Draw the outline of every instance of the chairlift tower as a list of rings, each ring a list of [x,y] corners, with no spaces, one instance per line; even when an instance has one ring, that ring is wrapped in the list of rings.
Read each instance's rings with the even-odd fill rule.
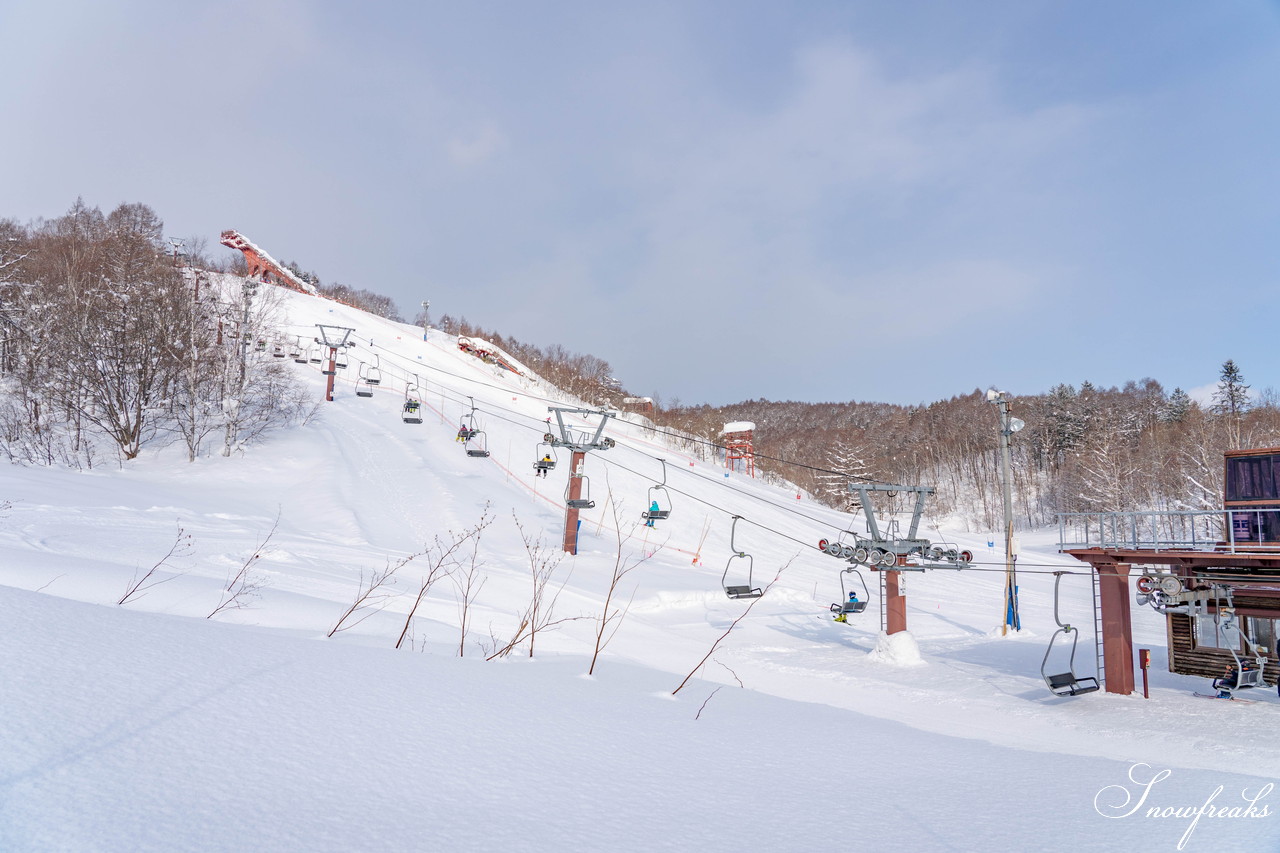
[[[571,451],[570,472],[566,497],[566,519],[562,550],[574,556],[577,552],[577,533],[582,495],[582,483],[585,478],[583,471],[586,452],[593,450],[608,450],[614,446],[614,439],[602,436],[608,419],[615,416],[612,412],[604,410],[549,407],[548,411],[554,414],[558,434],[551,432],[544,434],[544,441],[554,447],[564,447]],[[566,424],[563,417],[566,413],[588,416],[599,416],[600,420],[594,429],[575,429]]]
[[[328,367],[322,371],[327,377],[325,400],[332,403],[336,372],[336,358],[338,349],[346,346],[351,333],[356,331],[352,328],[329,325],[316,324],[320,332],[320,336],[315,339],[316,343],[328,348]]]
[[[754,479],[754,456],[753,439],[754,423],[745,421],[726,424],[721,433],[724,437],[726,453],[725,462],[727,468],[736,471],[738,461],[743,461],[744,473]]]
[[[933,487],[855,482],[849,484],[850,491],[856,493],[865,516],[867,536],[852,535],[852,541],[843,541],[848,531],[835,540],[821,540],[817,545],[826,553],[846,560],[855,565],[863,564],[881,573],[883,598],[882,605],[883,628],[888,635],[906,630],[906,602],[900,579],[901,571],[925,571],[931,563],[959,567],[967,566],[972,560],[972,553],[935,543],[918,535],[926,499],[936,491]],[[883,525],[878,518],[871,497],[872,493],[915,495],[912,517],[905,536],[899,535],[899,523],[894,519]]]

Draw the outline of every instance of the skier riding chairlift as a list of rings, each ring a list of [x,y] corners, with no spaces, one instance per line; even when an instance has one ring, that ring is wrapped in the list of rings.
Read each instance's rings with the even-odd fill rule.
[[[834,621],[843,623],[847,623],[847,613],[853,609],[847,606],[834,616]],[[847,600],[846,605],[856,605],[858,602],[858,597],[856,591],[850,591]]]

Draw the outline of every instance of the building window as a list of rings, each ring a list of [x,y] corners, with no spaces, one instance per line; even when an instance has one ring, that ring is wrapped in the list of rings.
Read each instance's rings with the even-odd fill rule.
[[[1267,654],[1273,659],[1277,657],[1276,638],[1276,620],[1253,617],[1248,617],[1248,623],[1254,645],[1267,648]]]
[[[1230,635],[1234,632],[1220,632],[1216,630],[1214,615],[1200,615],[1195,617],[1195,643],[1197,648],[1231,649]]]
[[[1280,496],[1273,470],[1272,456],[1263,455],[1227,459],[1225,496],[1227,501],[1244,500],[1259,500],[1276,499]]]

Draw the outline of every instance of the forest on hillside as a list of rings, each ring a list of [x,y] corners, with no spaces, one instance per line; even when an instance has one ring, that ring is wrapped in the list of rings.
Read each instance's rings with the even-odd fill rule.
[[[293,373],[267,350],[267,336],[274,331],[277,307],[274,289],[248,281],[225,290],[217,288],[207,262],[165,238],[161,219],[145,204],[124,204],[106,214],[79,201],[64,216],[27,225],[0,219],[0,455],[12,462],[87,467],[135,458],[148,444],[181,442],[191,460],[215,449],[227,456],[271,430],[307,418],[314,410]]]
[[[1179,387],[1168,393],[1154,378],[1132,381],[1119,388],[1099,388],[1088,382],[1056,385],[1046,393],[1013,398],[1011,411],[1026,427],[1012,436],[1012,474],[1016,522],[1027,527],[1054,523],[1056,513],[1149,510],[1196,510],[1222,507],[1223,452],[1228,449],[1280,445],[1280,408],[1273,394],[1251,395],[1240,367],[1230,360],[1224,364],[1212,404],[1200,405]],[[998,410],[980,389],[968,394],[918,407],[859,402],[833,403],[747,401],[723,407],[691,406],[663,410],[657,417],[666,425],[710,438],[731,421],[754,421],[757,467],[777,473],[838,507],[849,503],[848,483],[862,479],[937,487],[932,509],[989,528],[998,526],[1001,513]]]

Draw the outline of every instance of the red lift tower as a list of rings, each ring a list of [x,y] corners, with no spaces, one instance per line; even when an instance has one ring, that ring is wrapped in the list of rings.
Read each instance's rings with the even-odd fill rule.
[[[732,470],[738,470],[738,461],[743,461],[743,472],[754,479],[754,463],[753,432],[756,424],[749,422],[733,422],[725,425],[721,433],[724,437],[726,452],[725,461],[726,467]]]
[[[544,435],[544,442],[554,447],[563,447],[571,450],[570,473],[565,495],[566,512],[563,551],[576,556],[578,526],[580,510],[594,508],[596,503],[591,499],[589,481],[584,469],[586,453],[592,450],[608,450],[614,446],[614,439],[602,436],[609,418],[614,417],[614,413],[601,410],[548,407],[555,417],[558,434],[549,432]],[[571,414],[586,417],[597,416],[601,419],[594,428],[577,429],[565,424],[563,414]]]

